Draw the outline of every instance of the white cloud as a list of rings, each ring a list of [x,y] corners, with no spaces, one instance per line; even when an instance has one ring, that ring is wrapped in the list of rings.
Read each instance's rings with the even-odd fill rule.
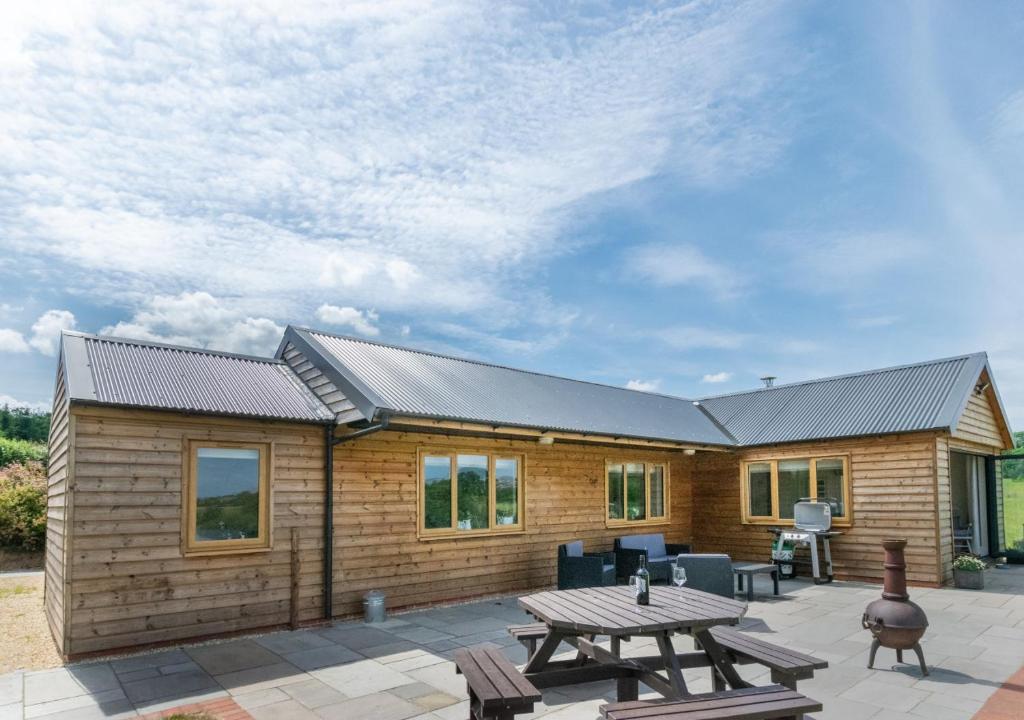
[[[340,307],[328,304],[323,304],[316,310],[316,317],[321,321],[332,325],[349,326],[357,333],[361,335],[376,337],[380,332],[378,328],[372,324],[370,320],[377,320],[376,312],[370,311],[364,312],[352,307]]]
[[[52,356],[56,354],[61,330],[74,329],[76,325],[75,316],[68,310],[48,310],[38,318],[31,328],[32,335],[28,342],[33,348],[46,355]]]
[[[102,334],[257,355],[270,355],[275,350],[283,332],[283,328],[268,318],[249,317],[229,304],[205,292],[185,292],[175,296],[158,296],[153,298],[130,319],[102,329]]]
[[[0,394],[0,407],[6,406],[10,408],[26,408],[32,411],[41,412],[49,412],[52,407],[52,401],[27,401],[21,400],[6,394]]]
[[[660,379],[646,380],[632,379],[627,382],[626,389],[647,392],[655,392],[659,387],[661,382]]]
[[[702,378],[702,382],[707,383],[721,383],[726,382],[732,378],[732,373],[724,371],[714,373],[704,374]]]
[[[741,347],[751,339],[751,335],[728,330],[712,329],[693,326],[674,326],[655,331],[653,334],[671,347],[682,350],[701,349],[737,349]]]
[[[29,351],[29,345],[22,334],[16,330],[4,328],[0,330],[0,352],[19,353],[25,353]]]
[[[329,4],[299,1],[282,6],[269,2],[172,5],[79,3],[71,13],[44,1],[39,12],[0,11],[0,28],[7,22],[0,86],[0,154],[12,181],[3,189],[1,249],[37,263],[44,281],[72,284],[86,298],[146,308],[149,299],[200,289],[258,314],[282,317],[329,294],[337,305],[420,313],[469,313],[481,329],[536,303],[537,290],[514,279],[572,247],[560,237],[584,199],[668,171],[692,187],[718,187],[758,172],[776,158],[789,130],[776,102],[793,55],[785,50],[786,15],[769,2],[718,8],[701,4],[615,9],[599,14],[562,5],[558,20],[533,6],[471,2]]]
[[[847,292],[862,293],[866,286],[874,286],[886,278],[911,272],[915,269],[914,261],[927,250],[927,246],[914,237],[895,232],[864,232],[825,234],[813,237],[798,237],[776,238],[770,243],[775,249],[789,255],[789,262],[780,264],[783,275],[783,282],[822,292]]]
[[[630,250],[626,259],[627,265],[632,272],[661,286],[699,285],[709,288],[720,297],[729,297],[735,294],[739,286],[739,280],[736,271],[707,258],[698,247],[688,244],[649,244]]]
[[[899,316],[893,315],[880,315],[876,316],[871,316],[856,318],[852,322],[855,327],[863,329],[879,328],[892,326],[900,320]]]

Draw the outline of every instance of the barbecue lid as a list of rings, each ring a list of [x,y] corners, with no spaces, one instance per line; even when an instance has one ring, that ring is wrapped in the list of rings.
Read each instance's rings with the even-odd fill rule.
[[[794,504],[794,528],[819,532],[827,532],[831,526],[831,506],[829,502],[801,501]]]

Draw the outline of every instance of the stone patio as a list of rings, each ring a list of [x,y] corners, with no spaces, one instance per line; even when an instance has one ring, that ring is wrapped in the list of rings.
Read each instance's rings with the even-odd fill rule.
[[[511,597],[396,615],[383,624],[341,623],[328,627],[264,635],[172,649],[111,660],[76,664],[41,672],[16,672],[0,676],[0,720],[31,718],[96,718],[129,717],[230,696],[256,720],[320,718],[395,720],[463,720],[468,716],[464,682],[450,661],[454,648],[486,641],[502,644],[517,664],[525,661],[525,651],[509,639],[504,627],[527,619]],[[883,720],[970,719],[999,687],[1024,665],[1024,566],[987,571],[985,591],[911,589],[912,598],[927,611],[931,624],[923,643],[932,676],[921,679],[916,665],[895,665],[895,652],[880,649],[875,670],[865,668],[871,636],[859,626],[863,606],[879,595],[880,587],[850,582],[819,586],[800,581],[784,582],[780,599],[760,595],[750,608],[742,628],[765,639],[822,657],[831,664],[813,680],[800,683],[799,690],[822,702],[826,710],[815,717]],[[547,691],[534,716],[553,720],[596,719],[599,706],[615,697],[611,681]],[[692,692],[710,691],[708,670],[685,673]],[[767,672],[745,665],[740,674],[760,685],[769,683]],[[651,654],[653,641],[629,644],[629,654]],[[770,580],[758,578],[757,592],[770,592]],[[1024,689],[1013,683],[1003,692],[1018,692],[1024,708]],[[689,640],[680,638],[676,649],[689,650]]]

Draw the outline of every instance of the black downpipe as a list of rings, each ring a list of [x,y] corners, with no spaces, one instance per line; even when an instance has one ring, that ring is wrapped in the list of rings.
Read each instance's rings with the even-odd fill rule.
[[[386,415],[379,423],[340,437],[334,437],[334,425],[325,428],[325,486],[324,511],[323,596],[324,618],[330,621],[333,617],[333,548],[334,526],[333,514],[334,498],[333,466],[334,446],[386,429],[389,424],[389,419]]]

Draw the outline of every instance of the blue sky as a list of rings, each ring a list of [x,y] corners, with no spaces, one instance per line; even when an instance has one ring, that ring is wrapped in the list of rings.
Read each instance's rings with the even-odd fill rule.
[[[790,381],[987,349],[1012,421],[1024,428],[1024,339],[1019,332],[1024,268],[1024,10],[1019,3],[746,3],[564,4],[258,2],[99,6],[42,2],[0,13],[0,399],[45,405],[53,392],[55,334],[63,327],[257,353],[273,352],[284,324],[300,324],[560,374],[693,397],[753,387],[766,372]]]

